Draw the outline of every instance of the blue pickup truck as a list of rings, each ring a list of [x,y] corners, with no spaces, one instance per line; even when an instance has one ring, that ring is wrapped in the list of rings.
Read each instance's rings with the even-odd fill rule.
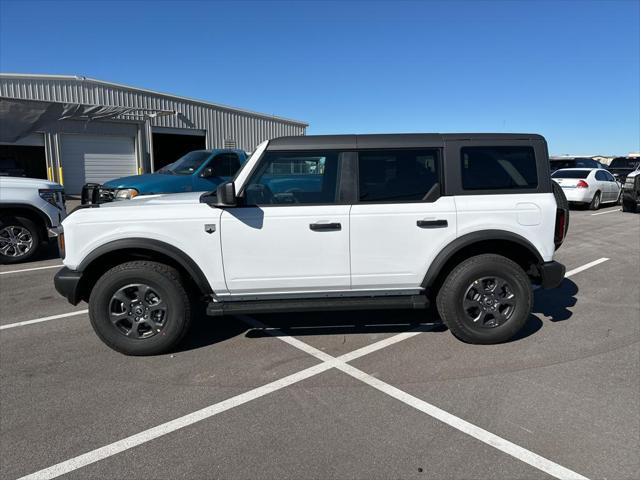
[[[219,184],[231,179],[247,158],[245,151],[234,149],[215,149],[213,150],[199,150],[190,152],[179,159],[154,173],[124,177],[108,181],[102,185],[91,183],[85,185],[82,192],[82,204],[109,202],[107,201],[130,199],[139,195],[147,195],[163,193],[174,193],[194,191],[208,191],[215,190]]]

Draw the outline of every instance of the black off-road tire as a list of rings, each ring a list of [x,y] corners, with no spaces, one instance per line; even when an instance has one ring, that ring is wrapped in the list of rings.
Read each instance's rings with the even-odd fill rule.
[[[600,208],[601,204],[601,196],[600,191],[596,192],[592,200],[589,204],[589,209],[592,210],[597,210]]]
[[[173,350],[182,340],[190,327],[191,319],[191,303],[180,275],[176,269],[161,263],[150,261],[132,261],[113,267],[98,279],[91,293],[89,301],[89,314],[92,326],[99,338],[110,348],[126,355],[140,356],[164,354]],[[145,284],[153,288],[167,305],[167,311],[164,326],[160,332],[148,338],[130,338],[121,332],[110,319],[110,310],[112,306],[113,296],[119,289],[132,284]]]
[[[631,212],[636,213],[637,210],[637,206],[635,202],[630,202],[622,200],[622,211],[625,212]]]
[[[8,227],[15,227],[27,230],[32,239],[32,247],[23,255],[14,256],[10,255],[6,255],[0,252],[0,263],[7,264],[12,264],[27,261],[36,255],[42,243],[41,230],[35,222],[28,218],[19,216],[5,216],[0,219],[0,231]]]
[[[519,332],[526,323],[532,308],[533,293],[529,278],[520,266],[508,258],[494,254],[483,254],[469,258],[461,263],[450,272],[438,293],[436,301],[438,311],[443,322],[457,338],[465,342],[475,344],[493,344],[506,342]],[[500,277],[508,282],[515,296],[516,300],[513,312],[506,322],[492,328],[484,328],[474,324],[472,320],[468,318],[463,307],[463,302],[467,289],[478,279],[492,276]]]

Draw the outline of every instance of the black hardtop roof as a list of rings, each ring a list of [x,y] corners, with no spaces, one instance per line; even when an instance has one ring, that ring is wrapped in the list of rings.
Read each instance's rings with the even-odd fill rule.
[[[536,134],[508,133],[450,133],[446,134],[434,133],[403,133],[399,134],[362,134],[340,135],[315,135],[291,136],[275,138],[269,141],[268,150],[322,149],[386,148],[436,147],[443,145],[445,141],[479,140],[494,140],[498,141],[521,140],[544,140],[543,136]]]

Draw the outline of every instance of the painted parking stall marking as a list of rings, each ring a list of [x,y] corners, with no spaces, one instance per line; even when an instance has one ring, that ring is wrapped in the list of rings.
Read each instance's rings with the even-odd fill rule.
[[[424,324],[409,332],[403,332],[337,357],[332,356],[295,338],[283,334],[277,329],[264,325],[250,317],[243,316],[239,318],[254,328],[259,328],[274,336],[286,343],[319,359],[321,363],[244,393],[159,425],[25,476],[18,480],[52,479],[97,462],[214,416],[329,370],[335,368],[392,397],[474,438],[559,479],[587,480],[584,476],[453,415],[376,378],[346,363],[361,357],[414,337],[425,331],[429,330],[432,326]],[[87,310],[69,313],[2,326],[0,329],[9,328],[87,313]],[[569,271],[565,276],[571,276],[610,260],[604,257]]]
[[[0,330],[2,330],[25,326],[59,319],[64,318],[86,314],[89,313],[87,309],[61,314],[30,320],[13,323],[4,325],[0,325]]]
[[[335,367],[339,364],[344,362],[345,355],[336,358],[322,352],[324,360],[318,364],[257,388],[183,416],[102,447],[36,472],[22,477],[18,480],[41,480],[55,478],[122,452],[211,417],[309,378]],[[347,354],[351,360],[355,359],[417,335],[420,331],[402,333]],[[313,348],[291,337],[284,337],[298,348],[307,348],[307,353],[311,352]]]
[[[595,213],[592,213],[591,216],[603,215],[606,214],[611,213],[618,212],[622,211],[618,208],[617,208],[613,210],[612,210]]]
[[[284,336],[277,337],[286,343],[307,353],[327,363],[333,364],[335,368],[368,385],[402,402],[407,405],[428,415],[470,436],[558,479],[589,480],[585,476],[573,471],[477,426],[368,374],[346,363],[345,359],[353,360],[360,357],[364,352],[369,353],[366,347],[337,358],[329,355],[295,338]],[[414,331],[388,338],[385,347],[421,333]],[[249,317],[241,317],[243,321],[256,328],[263,328],[267,326]],[[268,330],[271,335],[277,335],[277,330]],[[357,351],[360,355],[354,356]],[[396,336],[401,338],[396,340]]]
[[[34,271],[63,267],[63,264],[56,264],[58,265],[45,266],[29,268],[16,270],[6,271],[0,272],[0,275],[14,274],[19,273]]]
[[[598,265],[605,262],[609,260],[609,258],[603,257],[599,259],[586,264],[582,266],[566,272],[565,277],[566,278],[581,272]]]

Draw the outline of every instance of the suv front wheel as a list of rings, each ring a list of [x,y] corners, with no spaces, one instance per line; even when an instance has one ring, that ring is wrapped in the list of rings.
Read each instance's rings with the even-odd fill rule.
[[[89,301],[89,313],[92,326],[101,340],[113,349],[127,355],[155,355],[165,353],[173,349],[182,339],[189,328],[191,317],[190,302],[179,273],[173,268],[164,264],[150,261],[131,261],[112,268],[99,278],[91,293]]]
[[[29,218],[17,216],[5,216],[0,219],[0,262],[6,264],[16,263],[26,261],[33,257],[37,252],[41,242],[39,230],[38,226]]]
[[[442,320],[455,336],[465,342],[477,344],[492,344],[504,342],[512,338],[526,323],[532,307],[532,288],[528,277],[520,266],[508,258],[493,254],[483,254],[466,259],[450,272],[437,295],[437,308]]]

